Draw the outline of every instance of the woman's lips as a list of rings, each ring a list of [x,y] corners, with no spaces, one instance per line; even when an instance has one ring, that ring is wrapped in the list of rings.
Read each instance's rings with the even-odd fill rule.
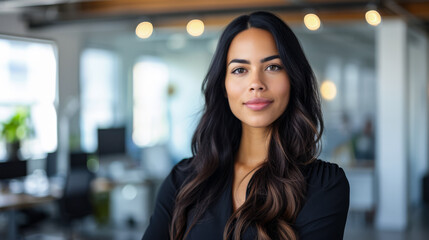
[[[253,99],[244,103],[244,105],[245,105],[249,108],[256,111],[261,110],[269,106],[273,101],[268,99],[258,98],[254,98],[256,99]]]

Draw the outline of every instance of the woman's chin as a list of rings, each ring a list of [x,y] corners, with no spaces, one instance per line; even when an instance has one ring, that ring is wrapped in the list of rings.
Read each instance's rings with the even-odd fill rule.
[[[271,125],[274,121],[248,121],[246,122],[241,122],[243,123],[243,127],[258,128],[262,129],[270,127]]]

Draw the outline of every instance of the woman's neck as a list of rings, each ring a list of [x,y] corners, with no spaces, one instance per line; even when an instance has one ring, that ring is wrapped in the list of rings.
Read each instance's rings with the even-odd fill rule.
[[[268,153],[269,142],[270,132],[267,128],[253,128],[243,124],[242,130],[242,134],[239,149],[236,158],[236,163],[244,167],[249,168],[255,168],[262,164],[266,160]]]

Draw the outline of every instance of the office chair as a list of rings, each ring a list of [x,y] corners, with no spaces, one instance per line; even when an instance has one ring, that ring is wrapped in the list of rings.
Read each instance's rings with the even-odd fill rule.
[[[63,196],[58,200],[59,205],[60,215],[63,226],[67,228],[69,237],[72,238],[73,234],[73,223],[77,220],[82,219],[87,216],[91,215],[93,211],[90,198],[91,196],[91,183],[95,176],[92,172],[89,171],[86,165],[80,164],[76,165],[72,164],[67,175],[64,189]],[[71,156],[71,163],[73,160]]]

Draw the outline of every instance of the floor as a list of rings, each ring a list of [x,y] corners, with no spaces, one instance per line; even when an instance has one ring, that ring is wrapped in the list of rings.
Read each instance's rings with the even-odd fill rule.
[[[63,228],[59,228],[55,220],[49,220],[32,228],[20,232],[21,236],[21,240],[63,240],[67,239],[80,240],[141,240],[145,227],[134,224],[126,224],[122,227],[112,226],[105,226],[101,227],[94,223],[93,219],[88,218],[73,227],[72,233],[67,231]],[[411,240],[425,240],[429,239],[429,207],[422,207],[410,211],[410,221],[409,228],[404,232],[400,232],[380,231],[375,229],[372,224],[368,224],[368,216],[358,213],[350,213],[347,222],[344,237],[345,240]],[[6,230],[3,218],[3,225],[0,217],[0,239],[6,239]]]
[[[383,231],[375,229],[374,224],[368,224],[365,220],[366,217],[364,215],[357,213],[349,213],[349,214],[344,235],[345,240],[414,240],[429,240],[429,206],[412,209],[410,209],[409,221],[409,225],[407,230],[402,232],[398,231]]]

